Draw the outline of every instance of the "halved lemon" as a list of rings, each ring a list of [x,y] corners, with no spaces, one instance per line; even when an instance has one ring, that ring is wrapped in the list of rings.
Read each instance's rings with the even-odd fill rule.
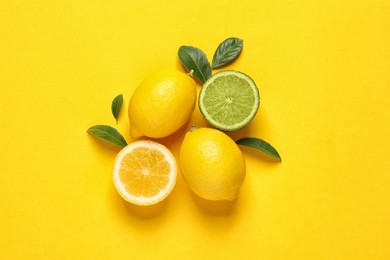
[[[118,154],[115,160],[113,175],[113,182],[118,192],[122,198],[131,203],[138,205],[153,205],[165,199],[171,192],[175,186],[177,174],[177,165],[174,157],[167,147],[154,141],[146,140],[141,140],[132,143],[123,148]]]

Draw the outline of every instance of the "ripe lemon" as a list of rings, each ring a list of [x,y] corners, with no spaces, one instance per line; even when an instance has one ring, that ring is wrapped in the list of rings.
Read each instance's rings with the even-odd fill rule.
[[[259,108],[260,102],[260,95],[255,83],[249,76],[241,72],[232,70],[225,70],[216,73],[204,83],[199,95],[199,108],[206,121],[216,128],[225,131],[235,131],[243,128],[249,124],[255,116]]]
[[[244,158],[239,148],[233,140],[224,133],[218,130],[209,128],[198,128],[187,133],[180,148],[179,159],[180,168],[185,181],[190,189],[201,198],[214,201],[221,200],[235,200],[246,176],[246,168]]]
[[[135,90],[130,100],[128,108],[128,112],[130,123],[130,133],[133,138],[137,138],[143,136],[154,138],[160,138],[165,137],[173,133],[181,127],[190,117],[194,109],[197,95],[195,81],[187,74],[174,70],[163,70],[154,73],[143,81]]]
[[[150,205],[158,203],[167,197],[173,189],[176,182],[177,170],[176,160],[170,151],[163,145],[153,141],[147,140],[139,140],[128,145],[119,152],[115,160],[113,175],[113,182],[118,192],[125,200],[137,205]]]

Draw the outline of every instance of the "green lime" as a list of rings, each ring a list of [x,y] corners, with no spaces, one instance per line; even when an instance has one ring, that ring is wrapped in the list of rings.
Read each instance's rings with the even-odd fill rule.
[[[254,81],[247,75],[238,71],[227,70],[216,73],[204,83],[199,95],[199,107],[202,114],[206,121],[216,128],[225,131],[235,131],[245,127],[255,116],[258,110],[260,103],[260,95]]]

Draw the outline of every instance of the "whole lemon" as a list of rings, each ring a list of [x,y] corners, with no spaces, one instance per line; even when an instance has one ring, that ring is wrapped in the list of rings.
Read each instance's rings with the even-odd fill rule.
[[[196,101],[196,88],[195,81],[188,75],[182,72],[175,70],[162,70],[154,73],[145,79],[135,90],[130,100],[128,108],[128,114],[130,122],[130,133],[133,138],[137,138],[143,136],[154,138],[160,138],[165,137],[173,133],[181,127],[189,118],[193,112]]]
[[[218,130],[210,128],[200,128],[196,129],[193,127],[185,136],[180,149],[179,158],[180,168],[185,181],[190,189],[201,198],[214,201],[221,200],[235,200],[246,176],[246,169],[244,157],[236,143],[228,136],[224,133]]]

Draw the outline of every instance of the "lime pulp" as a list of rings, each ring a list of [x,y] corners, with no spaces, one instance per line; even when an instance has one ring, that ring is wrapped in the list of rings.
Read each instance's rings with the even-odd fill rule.
[[[260,102],[260,95],[257,87],[254,81],[247,75],[239,71],[227,70],[216,73],[204,83],[199,95],[199,108],[206,121],[214,127],[223,131],[235,131],[243,128],[249,124],[255,116],[259,108]]]

